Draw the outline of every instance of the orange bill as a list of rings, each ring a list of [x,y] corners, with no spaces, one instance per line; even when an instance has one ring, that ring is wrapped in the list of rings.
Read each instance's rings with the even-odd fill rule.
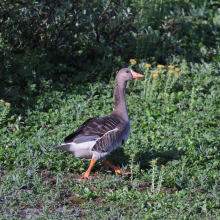
[[[132,69],[133,78],[141,78],[145,76],[140,74],[138,74],[140,73],[134,72]]]

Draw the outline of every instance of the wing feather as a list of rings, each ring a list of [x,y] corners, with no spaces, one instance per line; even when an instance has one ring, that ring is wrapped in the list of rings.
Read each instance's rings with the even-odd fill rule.
[[[122,130],[118,127],[119,128],[116,128],[107,132],[107,133],[98,139],[97,140],[95,144],[92,149],[92,151],[95,151],[101,153],[107,152],[111,152],[113,149],[114,142],[118,139],[118,136],[119,138],[121,133],[120,130]]]
[[[121,124],[120,120],[116,117],[109,115],[110,116],[101,117],[97,117],[89,119],[85,122],[75,131],[69,135],[64,139],[64,143],[75,142],[85,142],[90,140],[90,137],[94,137],[94,136],[98,139],[97,142],[99,144],[95,144],[92,150],[94,150],[100,152],[106,152],[107,148],[111,145],[111,142],[113,139],[114,134],[116,130]],[[105,136],[105,140],[101,140],[103,136]]]
[[[90,126],[90,124],[94,124],[93,123],[97,118],[96,116],[95,118],[91,118],[86,121],[81,125],[78,127],[78,129],[69,135],[64,139],[64,143],[66,143],[73,142],[73,141],[75,138],[77,136],[81,133],[83,133],[84,128],[88,126]]]

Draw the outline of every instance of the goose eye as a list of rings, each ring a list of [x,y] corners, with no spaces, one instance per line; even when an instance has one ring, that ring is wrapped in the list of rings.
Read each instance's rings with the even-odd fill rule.
[[[129,71],[126,71],[126,73],[129,73]]]

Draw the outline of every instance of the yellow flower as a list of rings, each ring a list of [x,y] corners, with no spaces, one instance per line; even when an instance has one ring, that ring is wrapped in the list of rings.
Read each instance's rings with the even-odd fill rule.
[[[5,104],[8,106],[10,106],[10,103],[6,102]]]
[[[140,165],[136,165],[137,169],[139,166]]]
[[[166,168],[163,164],[162,167],[162,168]]]
[[[183,73],[184,75],[188,75],[184,72]]]
[[[171,65],[169,66],[167,67],[171,69],[172,69],[176,68],[175,67]]]
[[[161,74],[161,76],[166,76],[163,74]]]
[[[185,165],[185,163],[182,164]]]
[[[7,47],[8,50],[10,47]]]
[[[203,87],[200,85],[198,85],[198,87]]]
[[[1,99],[0,102],[3,102],[4,104],[4,100]]]
[[[152,160],[151,163],[155,164],[156,162],[156,160]]]
[[[169,95],[170,94],[166,94],[167,98]]]
[[[153,73],[157,73],[158,75],[159,71],[157,70],[152,70],[149,72]]]
[[[131,157],[135,157],[135,154],[131,154]]]
[[[193,179],[196,177],[192,176]]]
[[[158,77],[158,74],[153,74],[153,77]]]
[[[149,64],[144,65],[148,68],[152,66]]]
[[[174,74],[175,77],[178,77],[178,74]]]
[[[161,69],[162,68],[164,68],[164,66],[162,65],[157,65],[157,67]]]
[[[0,23],[1,22],[4,20],[0,19]]]
[[[184,60],[183,58],[183,62],[186,62],[185,58]]]
[[[137,63],[134,59],[130,59],[130,63],[133,65],[135,65]]]
[[[176,68],[175,71],[178,72],[181,70],[178,68]]]
[[[19,4],[18,3],[15,4],[18,8]]]
[[[169,70],[169,71],[167,72],[171,74],[175,72],[171,70]]]
[[[14,7],[11,3],[9,7],[10,9],[14,9],[12,8]]]

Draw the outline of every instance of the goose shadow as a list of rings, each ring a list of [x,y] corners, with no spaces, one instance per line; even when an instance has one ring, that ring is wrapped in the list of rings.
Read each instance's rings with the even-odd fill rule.
[[[181,156],[182,156],[186,155],[186,151],[182,150],[178,150],[178,148],[173,146],[168,146],[172,149],[165,151],[152,151],[148,150],[145,152],[141,151],[136,153],[134,159],[135,164],[139,164],[140,168],[145,169],[150,167],[150,161],[157,159],[157,164],[160,165],[162,164],[165,165],[169,162],[176,160],[181,160]],[[112,152],[111,154],[107,156],[107,161],[108,159],[111,163],[120,167],[124,165],[130,166],[131,156],[124,152],[126,149],[121,146],[121,147]]]

